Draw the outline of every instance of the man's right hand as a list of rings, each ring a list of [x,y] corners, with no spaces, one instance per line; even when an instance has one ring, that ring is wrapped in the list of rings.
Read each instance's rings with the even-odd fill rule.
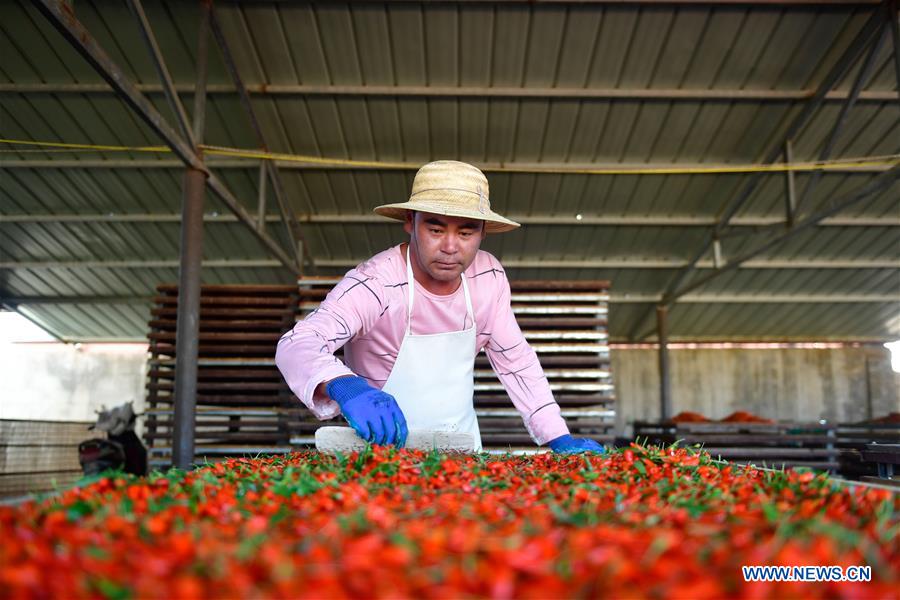
[[[326,393],[340,406],[341,411],[348,423],[360,437],[372,443],[383,445],[394,444],[400,449],[405,445],[408,433],[407,423],[402,411],[393,396],[370,386],[364,378],[356,376],[335,378],[326,384]]]

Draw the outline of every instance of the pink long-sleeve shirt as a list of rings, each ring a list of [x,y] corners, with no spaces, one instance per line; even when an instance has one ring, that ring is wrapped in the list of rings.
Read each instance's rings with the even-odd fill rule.
[[[292,391],[321,420],[341,414],[334,400],[315,395],[316,387],[322,382],[341,376],[354,374],[365,378],[372,387],[382,388],[390,375],[404,336],[407,323],[407,274],[404,256],[399,245],[379,253],[350,271],[330,292],[318,308],[281,337],[277,345],[276,363]],[[475,314],[477,351],[483,349],[534,441],[540,445],[569,432],[535,352],[524,338],[511,309],[509,282],[499,262],[491,253],[479,250],[474,261],[465,272]],[[412,320],[412,334],[432,334],[456,331],[470,327],[462,285],[454,293],[444,296],[432,294],[415,281],[415,299]],[[333,355],[343,346],[346,365]]]

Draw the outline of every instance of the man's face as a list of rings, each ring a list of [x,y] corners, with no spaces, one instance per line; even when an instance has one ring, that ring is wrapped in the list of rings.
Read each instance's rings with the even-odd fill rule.
[[[473,262],[484,236],[484,221],[468,218],[454,217],[415,211],[409,211],[404,226],[405,231],[411,235],[411,248],[421,270],[436,281],[447,282],[459,279],[460,275]]]

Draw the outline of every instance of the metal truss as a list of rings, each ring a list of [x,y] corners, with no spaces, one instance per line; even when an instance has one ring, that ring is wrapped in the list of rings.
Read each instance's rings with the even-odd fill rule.
[[[763,179],[761,174],[752,175],[738,194],[729,200],[707,238],[688,263],[670,281],[662,295],[660,306],[667,308],[687,293],[792,237],[801,231],[816,225],[868,197],[890,187],[900,175],[900,169],[896,165],[838,200],[832,200],[824,210],[799,221],[796,212],[789,209],[784,222],[785,228],[764,240],[758,247],[725,263],[721,260],[722,242],[734,216],[746,203]],[[787,150],[789,155],[790,145],[820,107],[829,91],[846,76],[864,53],[868,54],[825,145],[820,155],[828,156],[845,120],[846,114],[856,101],[877,50],[871,50],[881,42],[885,30],[889,26],[892,0],[884,0],[874,11],[851,43],[822,81],[814,95],[792,121],[783,137],[769,152],[764,162],[773,163]],[[700,259],[713,250],[714,260],[721,268],[687,285],[684,283],[694,274]],[[653,333],[653,327],[647,329],[653,311],[652,307],[636,320],[629,335],[630,340],[641,340]],[[791,193],[789,179],[787,194]],[[816,180],[815,176],[811,182],[814,187]]]

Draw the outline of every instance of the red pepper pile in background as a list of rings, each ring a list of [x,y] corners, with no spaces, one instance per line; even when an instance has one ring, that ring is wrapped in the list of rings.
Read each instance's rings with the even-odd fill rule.
[[[752,423],[775,424],[774,420],[761,417],[746,411],[736,411],[721,419],[717,420],[710,419],[699,413],[688,411],[681,411],[670,420],[675,423]]]
[[[234,459],[185,473],[176,471],[140,479],[116,475],[44,500],[0,509],[0,597],[94,597],[123,598],[345,597],[538,598],[602,597],[705,598],[736,597],[806,597],[897,598],[900,568],[900,496],[884,490],[842,487],[813,472],[776,473],[719,464],[689,449],[631,447],[604,455],[455,456],[380,448],[338,458],[309,453],[262,459]],[[873,581],[865,583],[743,583],[741,565],[871,565]]]
[[[672,417],[671,421],[677,423],[689,423],[693,422],[704,423],[712,422],[712,420],[699,413],[691,411],[682,411]]]
[[[867,421],[863,421],[862,423],[885,424],[891,424],[900,423],[900,412],[891,412],[886,415],[878,418],[874,418]]]
[[[771,419],[767,419],[745,411],[736,411],[721,419],[720,422],[727,423],[760,423],[773,424],[776,422]]]

